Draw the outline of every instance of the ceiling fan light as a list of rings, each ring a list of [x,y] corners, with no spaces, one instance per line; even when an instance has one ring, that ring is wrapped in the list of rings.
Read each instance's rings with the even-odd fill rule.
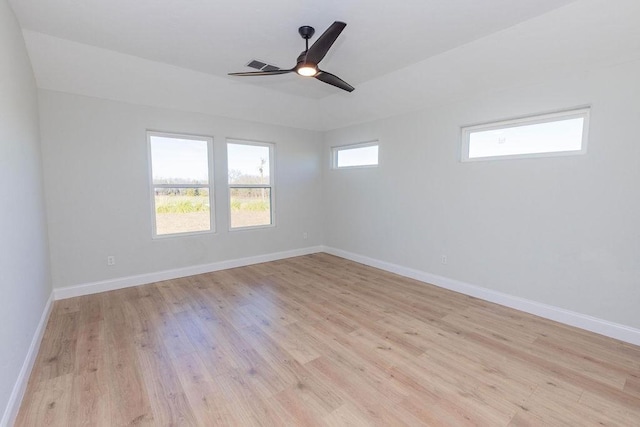
[[[306,64],[299,67],[298,67],[296,71],[299,75],[307,77],[311,77],[316,75],[318,71],[316,66],[315,66],[311,64]]]

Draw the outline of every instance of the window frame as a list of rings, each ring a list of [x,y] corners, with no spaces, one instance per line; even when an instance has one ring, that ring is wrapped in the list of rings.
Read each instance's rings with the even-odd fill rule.
[[[380,164],[380,142],[378,139],[363,142],[347,144],[337,145],[331,147],[331,169],[338,170],[352,169],[369,168],[377,168]],[[345,166],[338,166],[338,154],[340,151],[344,151],[352,149],[364,148],[377,145],[378,149],[378,158],[376,164],[365,165]]]
[[[171,132],[151,130],[146,130],[147,140],[148,166],[150,195],[152,239],[157,239],[176,238],[216,233],[215,218],[214,172],[213,149],[213,137],[209,136]],[[153,181],[153,168],[151,138],[155,136],[159,137],[202,141],[206,141],[207,145],[208,182],[206,185],[178,184],[155,184]],[[155,195],[155,188],[203,188],[204,186],[208,189],[210,224],[209,230],[201,231],[192,231],[164,234],[158,234],[157,229]]]
[[[522,116],[514,118],[471,125],[461,126],[460,130],[461,140],[461,162],[471,162],[497,160],[506,160],[532,158],[569,156],[586,154],[587,150],[591,106],[583,106],[574,108],[545,113]],[[584,118],[583,123],[581,148],[577,150],[516,154],[506,155],[500,155],[469,158],[471,133],[478,132],[505,129],[516,127],[548,123],[573,119]]]
[[[273,142],[268,142],[242,139],[230,137],[226,139],[226,166],[227,172],[226,176],[227,190],[228,224],[228,231],[232,232],[271,228],[276,227],[276,207],[275,174],[275,154],[276,144]],[[229,144],[269,147],[269,184],[229,184],[229,159],[228,148]],[[268,188],[270,191],[270,213],[271,223],[266,225],[258,225],[238,227],[232,227],[231,188]]]

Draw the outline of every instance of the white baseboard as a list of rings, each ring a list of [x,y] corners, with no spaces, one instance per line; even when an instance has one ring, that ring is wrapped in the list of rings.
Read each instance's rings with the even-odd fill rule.
[[[640,345],[640,330],[632,327],[616,323],[546,304],[511,295],[441,276],[409,268],[342,250],[324,246],[323,252],[410,278],[431,284],[443,288],[539,316],[548,319],[630,343],[636,345]]]
[[[322,252],[322,246],[304,248],[224,261],[213,263],[168,270],[157,272],[113,279],[54,289],[54,299],[58,300],[108,291],[179,278],[227,269],[251,265],[315,253]]]
[[[316,253],[323,252],[424,282],[443,288],[549,319],[633,344],[640,345],[640,330],[632,327],[616,323],[546,304],[507,294],[449,278],[383,261],[335,248],[323,246],[305,248],[224,261],[219,262],[126,277],[54,289],[54,299],[57,300],[102,292],[222,270]]]
[[[21,403],[27,387],[29,378],[37,356],[51,311],[54,299],[52,292],[45,306],[39,322],[33,337],[26,356],[11,394],[6,409],[0,422],[1,427],[12,426],[15,422]]]

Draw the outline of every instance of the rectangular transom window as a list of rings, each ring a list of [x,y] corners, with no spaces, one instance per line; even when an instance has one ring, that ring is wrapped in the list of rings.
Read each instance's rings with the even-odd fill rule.
[[[379,145],[378,141],[372,141],[370,142],[332,147],[332,167],[335,169],[361,167],[369,167],[378,165],[378,151]]]
[[[230,229],[238,229],[270,226],[274,224],[274,180],[273,176],[274,164],[274,144],[248,141],[232,140],[228,139],[227,146]]]
[[[153,231],[154,237],[200,233],[213,231],[213,221],[212,197],[213,189],[211,176],[212,166],[211,160],[212,138],[208,137],[152,132],[147,132],[150,159]]]
[[[542,157],[585,153],[587,141],[589,116],[590,108],[582,108],[567,111],[545,114],[466,127],[462,127],[462,161],[469,161],[511,158]]]

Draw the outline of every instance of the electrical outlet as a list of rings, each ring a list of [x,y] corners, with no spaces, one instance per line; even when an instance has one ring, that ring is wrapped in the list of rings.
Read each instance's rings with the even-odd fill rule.
[[[447,257],[446,255],[442,255],[441,259],[441,263],[444,265],[446,265],[448,261]]]
[[[114,266],[115,264],[115,256],[108,256],[107,259],[107,265],[110,266]]]
[[[306,239],[304,240],[308,239],[308,234],[307,232],[303,232],[303,239]]]

